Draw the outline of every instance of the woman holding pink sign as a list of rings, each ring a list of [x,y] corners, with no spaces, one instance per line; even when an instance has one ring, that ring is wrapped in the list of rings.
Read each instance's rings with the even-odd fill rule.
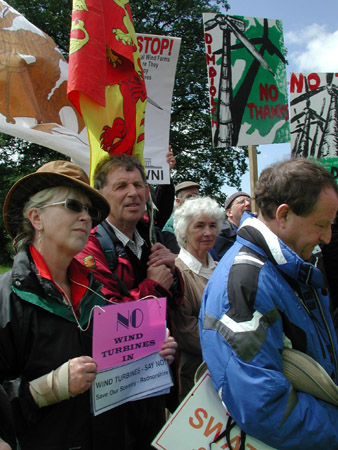
[[[4,203],[4,222],[9,233],[14,239],[14,246],[17,252],[12,270],[0,276],[1,313],[0,318],[0,383],[5,382],[14,415],[17,436],[21,450],[62,450],[66,449],[97,450],[113,448],[115,435],[121,431],[112,419],[112,410],[94,417],[90,411],[90,399],[89,390],[96,377],[97,365],[92,356],[92,315],[94,308],[107,304],[107,299],[100,293],[101,285],[94,277],[91,271],[75,260],[74,256],[84,248],[92,227],[100,223],[109,214],[109,205],[103,196],[90,186],[86,173],[79,167],[69,161],[54,161],[46,164],[35,172],[20,179],[10,190]],[[171,341],[163,347],[163,356],[171,360],[175,351]]]

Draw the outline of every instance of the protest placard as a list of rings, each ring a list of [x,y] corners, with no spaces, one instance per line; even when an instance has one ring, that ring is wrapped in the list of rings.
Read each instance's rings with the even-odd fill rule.
[[[228,412],[217,393],[213,385],[210,374],[208,370],[201,378],[187,396],[182,402],[155,438],[152,444],[157,450],[204,450],[229,449],[225,436],[213,444],[226,428],[229,420],[231,420]],[[245,440],[245,444],[241,443],[241,429],[236,425],[229,429],[229,441],[233,449],[238,450],[241,448],[251,450],[274,450],[269,446],[251,436],[246,435]]]
[[[128,364],[98,373],[92,388],[92,402],[94,415],[100,414],[110,409],[128,401],[132,401],[151,396],[154,396],[169,392],[169,388],[173,385],[169,368],[167,363],[157,352],[147,357],[139,359]]]
[[[290,105],[292,157],[297,158],[307,158],[315,160],[323,165],[338,179],[338,157],[337,153],[338,131],[337,124],[338,110],[337,106],[338,88],[338,73],[292,73],[290,79]]]
[[[110,305],[94,309],[93,332],[93,357],[98,366],[98,374],[92,386],[92,397],[93,411],[95,415],[126,402],[157,395],[168,391],[173,384],[167,361],[160,356],[159,352],[165,339],[166,329],[166,298],[152,298],[143,300]]]
[[[149,183],[156,184],[170,184],[169,171],[169,167],[166,161],[166,153],[168,152],[171,109],[172,96],[174,87],[176,67],[179,53],[181,39],[176,37],[141,34],[137,34],[137,39],[147,92],[148,100],[145,116],[145,134],[144,159],[147,179]]]
[[[97,363],[99,371],[118,366],[159,351],[165,339],[166,325],[166,298],[152,299],[151,299],[104,306],[106,307],[94,310],[93,341],[93,357]]]
[[[273,19],[257,18],[210,13],[203,14],[207,63],[213,146],[217,148],[222,147],[266,144],[286,142],[290,140],[289,118],[286,75],[286,65],[282,21]]]

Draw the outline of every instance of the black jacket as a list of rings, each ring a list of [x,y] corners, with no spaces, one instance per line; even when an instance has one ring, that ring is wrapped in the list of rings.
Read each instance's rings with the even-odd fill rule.
[[[238,228],[237,226],[225,219],[223,227],[220,233],[217,237],[215,242],[214,249],[216,252],[219,261],[228,249],[232,246],[235,241]]]
[[[16,441],[14,423],[13,419],[9,401],[6,392],[0,384],[0,438],[2,439],[11,446],[12,450],[16,450]]]
[[[30,394],[28,382],[50,372],[72,358],[92,354],[92,328],[84,332],[79,329],[71,312],[62,302],[61,295],[52,282],[39,276],[29,252],[21,252],[15,258],[12,270],[0,276],[0,382],[6,381],[6,387],[13,409],[17,436],[22,450],[62,450],[75,448],[85,450],[114,448],[114,440],[119,428],[112,427],[111,411],[95,417],[90,413],[90,402],[89,391],[75,397],[47,407],[38,408]],[[79,304],[80,320],[82,328],[87,323],[91,309],[96,304],[102,305],[105,301],[87,289]],[[91,289],[98,291],[101,286],[93,277],[89,271],[87,275]],[[75,261],[83,271],[88,270]]]

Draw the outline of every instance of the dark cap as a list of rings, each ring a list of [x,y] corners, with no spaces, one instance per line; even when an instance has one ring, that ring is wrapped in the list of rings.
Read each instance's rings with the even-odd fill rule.
[[[175,188],[175,193],[178,194],[178,192],[179,192],[188,188],[195,187],[199,189],[199,187],[200,187],[198,183],[191,181],[185,181],[183,182],[178,184]]]
[[[37,171],[21,178],[12,186],[6,197],[3,210],[4,223],[8,232],[12,237],[16,237],[23,219],[22,212],[25,205],[31,196],[47,188],[66,186],[76,188],[83,192],[100,212],[101,216],[100,220],[93,221],[93,227],[95,226],[107,217],[110,211],[110,206],[106,199],[95,189],[90,186],[88,176],[82,168],[69,161],[60,160],[49,162],[40,167]]]
[[[229,209],[230,208],[233,201],[237,198],[241,196],[245,196],[246,197],[251,198],[250,195],[242,191],[239,191],[234,193],[228,197],[227,198],[224,205],[225,210]]]

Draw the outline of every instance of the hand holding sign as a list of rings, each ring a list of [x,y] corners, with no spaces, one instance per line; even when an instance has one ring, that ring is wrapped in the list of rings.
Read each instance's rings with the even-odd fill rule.
[[[167,360],[170,365],[173,361],[174,361],[176,353],[176,348],[177,350],[178,345],[174,338],[175,337],[170,336],[170,333],[168,328],[167,327],[166,334],[166,339],[159,353],[163,358]]]
[[[75,395],[80,394],[85,392],[91,387],[92,383],[95,379],[97,372],[97,365],[93,358],[86,356],[82,356],[80,357],[74,358],[69,361],[69,393]]]

